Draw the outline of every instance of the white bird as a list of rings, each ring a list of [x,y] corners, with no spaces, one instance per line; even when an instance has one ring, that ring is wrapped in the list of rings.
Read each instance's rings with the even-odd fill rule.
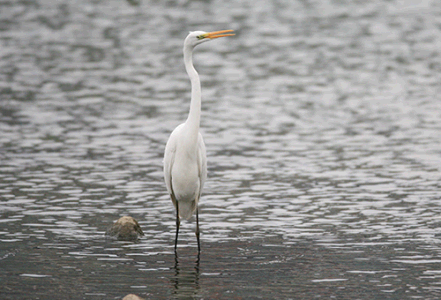
[[[201,114],[201,88],[199,76],[193,65],[192,56],[193,50],[195,46],[202,43],[216,38],[234,35],[232,30],[223,30],[221,31],[211,32],[197,31],[189,33],[184,42],[183,50],[185,67],[191,82],[191,103],[188,117],[186,121],[175,128],[171,134],[165,148],[164,163],[164,177],[167,190],[176,209],[176,222],[175,253],[177,248],[178,237],[181,218],[188,220],[196,210],[196,233],[198,248],[198,253],[200,253],[200,238],[198,212],[198,204],[207,174],[206,151],[204,142],[202,136],[199,131]]]

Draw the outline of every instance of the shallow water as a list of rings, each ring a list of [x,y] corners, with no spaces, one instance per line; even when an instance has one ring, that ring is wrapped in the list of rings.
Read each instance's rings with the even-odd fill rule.
[[[147,299],[290,299],[336,298],[341,299],[438,299],[441,295],[441,124],[441,58],[441,6],[437,1],[363,2],[337,1],[230,1],[128,1],[75,1],[0,1],[0,216],[0,294],[2,299],[47,299],[57,297],[75,299],[120,299],[131,292]],[[202,252],[197,262],[193,221],[183,223],[177,261],[173,252],[174,212],[162,179],[162,155],[169,133],[188,116],[189,84],[182,62],[182,42],[189,30],[235,29],[236,37],[216,40],[198,47],[194,59],[202,80],[203,100],[202,130],[209,155],[208,176],[200,206]],[[137,219],[146,235],[137,243],[106,240],[104,234],[109,225],[122,215],[131,215]]]

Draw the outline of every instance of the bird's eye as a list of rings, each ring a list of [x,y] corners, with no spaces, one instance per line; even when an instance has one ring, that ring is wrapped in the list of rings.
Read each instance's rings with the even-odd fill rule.
[[[198,41],[199,40],[204,39],[204,36],[202,35],[198,35],[200,36],[197,36]]]

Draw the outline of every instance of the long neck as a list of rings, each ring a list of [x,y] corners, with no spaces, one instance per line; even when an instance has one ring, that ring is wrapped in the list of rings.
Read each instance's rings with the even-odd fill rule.
[[[194,131],[196,138],[199,131],[201,111],[201,88],[199,76],[193,65],[192,54],[193,48],[189,46],[185,45],[184,48],[184,61],[186,70],[189,77],[191,81],[191,101],[189,114],[186,123],[190,130]]]

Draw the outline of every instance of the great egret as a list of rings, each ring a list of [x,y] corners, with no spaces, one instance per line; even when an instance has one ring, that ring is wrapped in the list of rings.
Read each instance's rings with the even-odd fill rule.
[[[189,219],[196,210],[196,235],[198,247],[198,254],[200,251],[200,236],[198,214],[198,204],[203,186],[207,175],[206,154],[205,145],[202,136],[199,131],[201,112],[201,88],[199,76],[193,65],[192,59],[192,55],[194,47],[202,43],[216,38],[234,35],[232,30],[224,30],[220,31],[212,32],[197,31],[189,33],[184,42],[183,50],[185,67],[188,75],[191,81],[191,103],[188,117],[186,121],[175,128],[171,134],[165,148],[164,163],[164,177],[167,190],[176,209],[176,222],[175,253],[177,246],[180,223],[180,218]]]

